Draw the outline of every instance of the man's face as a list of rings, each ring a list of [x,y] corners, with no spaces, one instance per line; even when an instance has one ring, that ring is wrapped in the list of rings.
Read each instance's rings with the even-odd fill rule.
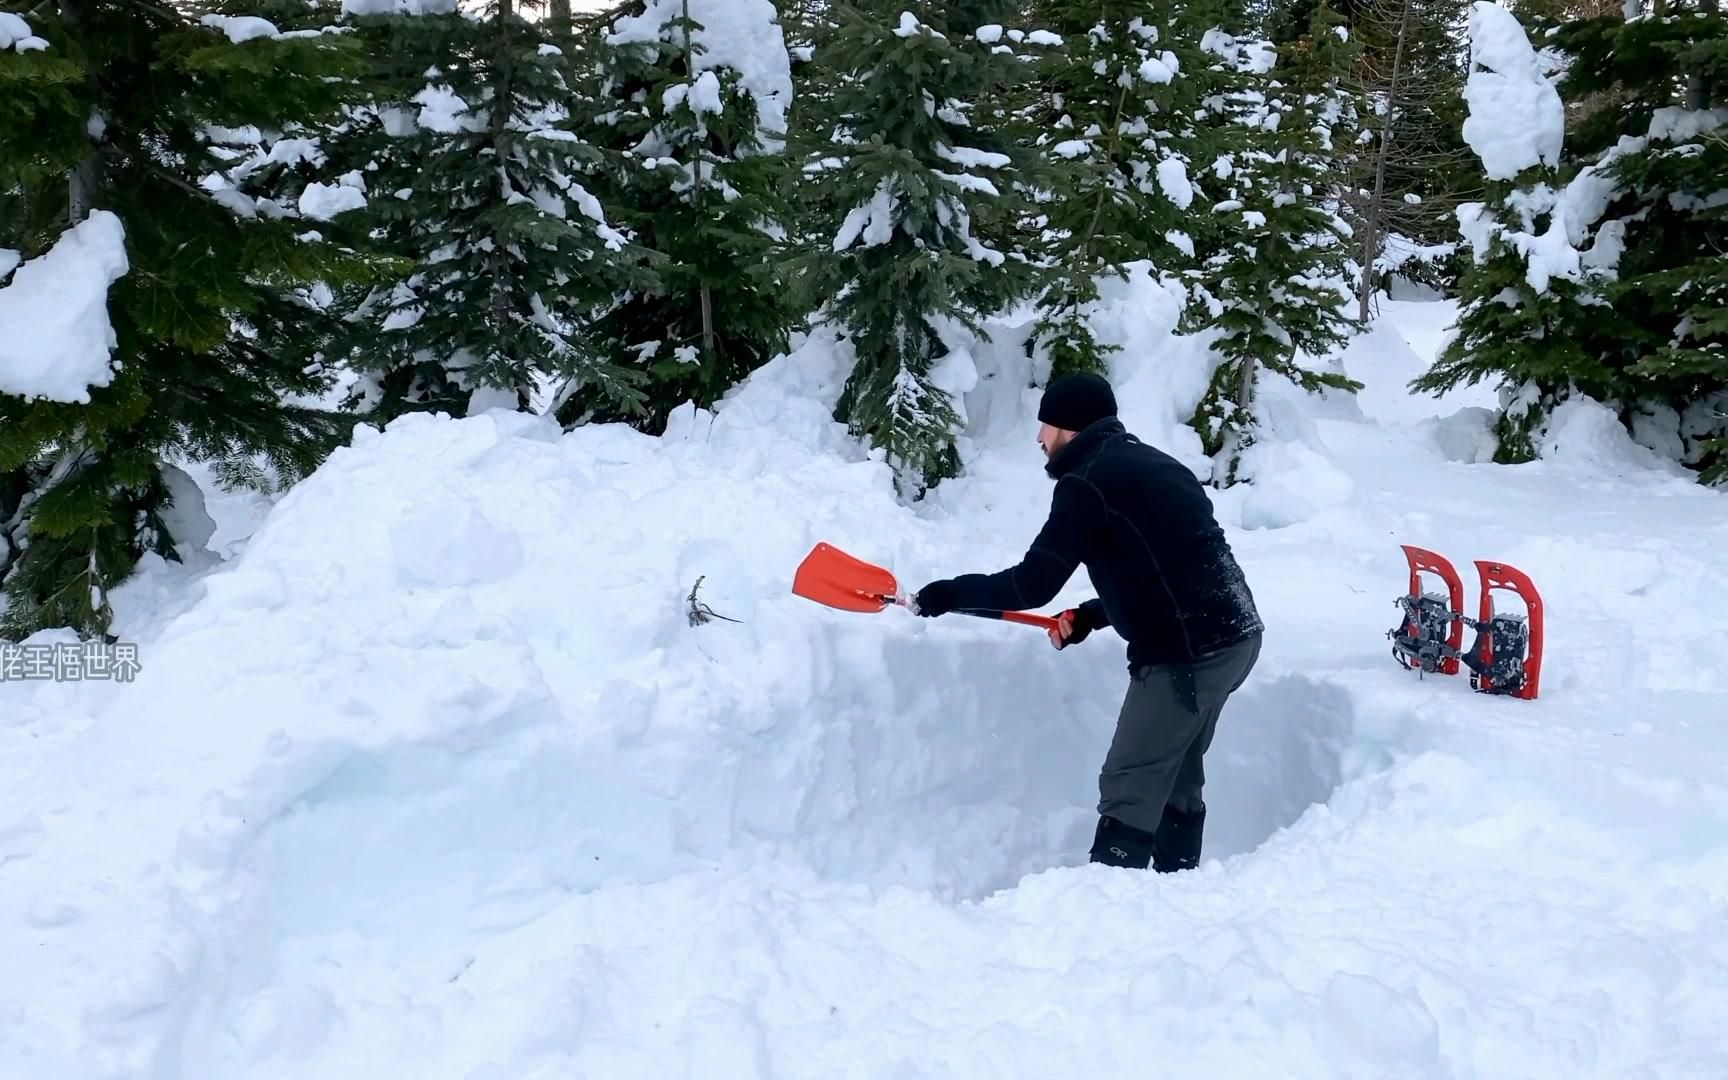
[[[1073,437],[1074,433],[1066,430],[1054,427],[1046,423],[1041,423],[1038,434],[1038,442],[1048,458],[1065,446]]]

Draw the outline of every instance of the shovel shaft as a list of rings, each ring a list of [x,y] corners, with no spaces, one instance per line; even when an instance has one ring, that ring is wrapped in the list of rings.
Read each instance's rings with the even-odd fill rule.
[[[957,608],[953,613],[1037,627],[1047,631],[1058,627],[1059,623],[1057,618],[1024,611],[1007,611],[991,609]],[[916,611],[914,598],[906,595],[897,595],[883,598],[886,603],[904,606],[911,610]]]
[[[982,609],[955,609],[958,613],[1036,627],[1047,630],[1056,628],[1059,622],[1056,618],[1023,611],[1002,611]]]

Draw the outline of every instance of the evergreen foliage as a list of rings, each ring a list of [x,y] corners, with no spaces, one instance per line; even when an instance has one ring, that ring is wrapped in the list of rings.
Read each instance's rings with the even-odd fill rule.
[[[0,53],[0,247],[39,257],[94,212],[114,213],[123,227],[127,269],[107,293],[117,372],[109,385],[89,388],[87,402],[0,395],[0,571],[5,581],[0,636],[19,637],[46,627],[71,627],[86,637],[107,633],[112,615],[109,597],[147,551],[176,559],[164,465],[177,457],[209,461],[228,482],[264,484],[263,464],[285,482],[306,474],[343,435],[342,419],[309,403],[327,387],[312,356],[330,330],[311,293],[316,283],[348,280],[365,272],[366,261],[309,227],[309,205],[259,203],[235,189],[230,141],[260,141],[277,132],[292,151],[293,137],[337,113],[360,62],[357,43],[338,33],[249,36],[223,20],[251,12],[236,4],[161,6],[101,0],[59,0],[28,15],[46,50]]]
[[[707,408],[749,373],[788,347],[788,333],[801,317],[790,302],[779,270],[790,209],[791,169],[783,152],[789,71],[774,73],[742,70],[726,56],[712,56],[700,14],[741,23],[766,47],[783,51],[773,7],[764,0],[746,4],[637,3],[600,42],[598,99],[612,103],[593,127],[593,141],[609,151],[609,167],[597,180],[596,192],[636,242],[655,253],[654,279],[624,293],[587,330],[588,347],[617,368],[642,370],[646,430],[662,431],[669,411],[688,401]],[[605,396],[580,391],[564,399],[560,419],[624,419],[629,413],[609,407]],[[786,86],[771,85],[784,73]],[[739,26],[717,27],[733,35]]]
[[[1473,252],[1458,334],[1417,387],[1434,390],[1495,377],[1504,387],[1496,460],[1514,462],[1532,459],[1546,419],[1569,395],[1582,394],[1614,405],[1637,437],[1719,481],[1726,473],[1722,438],[1728,431],[1728,336],[1724,335],[1722,253],[1728,246],[1721,204],[1722,177],[1728,173],[1724,19],[1712,9],[1669,8],[1667,15],[1628,20],[1621,14],[1571,21],[1537,32],[1566,59],[1560,92],[1574,106],[1565,159],[1509,181],[1491,181],[1487,205],[1467,207],[1461,216]],[[1575,106],[1613,100],[1613,108]]]
[[[552,40],[553,26],[523,17],[509,0],[494,0],[471,12],[364,15],[355,23],[379,63],[372,73],[369,101],[346,124],[337,154],[344,163],[363,169],[373,196],[365,226],[377,247],[406,264],[406,272],[345,305],[348,330],[342,353],[360,375],[349,403],[377,424],[409,411],[439,411],[462,417],[478,406],[530,407],[538,393],[560,384],[623,410],[642,411],[646,401],[641,374],[594,347],[584,329],[621,289],[646,280],[639,253],[609,219],[588,178],[605,164],[601,154],[573,130],[572,106],[581,107],[565,76],[562,50]]]
[[[1127,264],[1145,260],[1164,273],[1176,273],[1195,254],[1187,223],[1194,200],[1195,161],[1204,158],[1206,135],[1196,127],[1196,117],[1211,86],[1209,57],[1198,47],[1218,10],[1206,2],[1166,9],[1115,0],[1051,0],[1034,8],[1039,25],[1053,28],[1065,43],[1042,58],[1037,144],[1048,157],[1051,192],[1043,207],[1053,273],[1039,303],[1039,321],[1032,343],[1035,353],[1047,357],[1052,377],[1076,370],[1103,371],[1111,347],[1096,340],[1087,317],[1101,278],[1124,275]]]
[[[1353,390],[1361,385],[1338,372],[1305,367],[1301,357],[1323,358],[1347,340],[1349,323],[1341,307],[1348,297],[1349,231],[1332,196],[1331,179],[1347,166],[1359,117],[1344,80],[1355,54],[1337,16],[1323,5],[1316,13],[1308,34],[1277,55],[1270,44],[1214,32],[1207,41],[1223,72],[1234,77],[1210,104],[1226,125],[1227,151],[1212,165],[1209,188],[1217,193],[1202,235],[1202,262],[1189,273],[1194,300],[1185,322],[1190,329],[1215,329],[1220,363],[1191,423],[1215,461],[1214,480],[1223,485],[1234,483],[1241,454],[1255,439],[1254,385],[1264,369],[1314,393],[1326,388]]]
[[[940,332],[945,321],[982,335],[981,316],[1005,307],[1022,288],[1007,253],[984,242],[972,226],[983,216],[1001,224],[1013,220],[1010,145],[977,118],[976,96],[1019,78],[1012,53],[999,53],[972,33],[1000,12],[985,4],[955,4],[931,12],[927,23],[885,0],[839,9],[837,26],[818,59],[835,76],[829,115],[822,117],[806,166],[812,204],[821,208],[830,239],[800,258],[797,269],[810,295],[850,337],[858,359],[837,408],[850,429],[886,453],[903,496],[913,497],[957,472],[960,419],[952,394],[957,374],[943,364],[950,351]]]

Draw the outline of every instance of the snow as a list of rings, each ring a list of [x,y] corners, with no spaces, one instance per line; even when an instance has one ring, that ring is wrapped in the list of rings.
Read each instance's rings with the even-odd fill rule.
[[[993,45],[1000,41],[1004,32],[1003,26],[996,24],[987,24],[978,28],[975,32],[974,36],[980,43]]]
[[[359,188],[345,184],[328,184],[314,182],[307,184],[298,201],[298,208],[302,216],[316,220],[330,220],[342,212],[366,208],[367,202],[364,194]]]
[[[1253,482],[1242,500],[1236,520],[1243,529],[1282,529],[1314,518],[1323,511],[1347,503],[1355,490],[1352,480],[1320,450],[1298,441],[1261,441],[1249,447],[1242,455],[1238,474]],[[1300,482],[1289,481],[1300,476]]]
[[[232,43],[239,44],[259,38],[275,38],[281,35],[276,25],[265,19],[251,16],[227,16],[215,14],[210,14],[200,17],[200,24],[222,31]]]
[[[0,52],[9,48],[20,54],[32,51],[45,51],[49,46],[46,40],[34,35],[30,26],[22,16],[9,12],[0,12]]]
[[[122,590],[143,665],[136,683],[0,681],[0,1075],[106,1077],[1077,1076],[1173,1075],[1327,1077],[1722,1075],[1728,928],[1728,651],[1718,631],[1728,589],[1724,498],[1650,461],[1582,400],[1550,420],[1551,458],[1512,468],[1447,455],[1481,425],[1471,405],[1402,394],[1455,313],[1450,305],[1394,304],[1342,361],[1369,389],[1360,406],[1262,384],[1266,437],[1252,449],[1256,482],[1212,495],[1269,625],[1262,662],[1226,711],[1207,761],[1207,862],[1168,877],[1087,866],[1097,770],[1126,680],[1121,643],[1107,632],[1059,653],[1036,632],[986,620],[836,612],[789,595],[792,568],[818,539],[891,567],[905,583],[1010,564],[1037,530],[1050,495],[1036,446],[1030,310],[990,322],[988,341],[946,327],[957,358],[941,377],[966,394],[965,474],[909,508],[831,414],[853,360],[847,343],[820,329],[709,411],[680,408],[660,438],[605,424],[573,430],[498,409],[459,421],[419,414],[367,429],[273,505],[219,568],[172,585],[159,573]],[[1527,703],[1473,695],[1460,678],[1413,678],[1385,654],[1405,571],[1398,542],[1519,566],[1541,586],[1550,619],[1543,698]],[[1186,419],[1212,374],[1204,341],[1173,336],[1184,294],[1137,263],[1092,309],[1129,427],[1197,471],[1208,464]],[[690,625],[686,598],[698,576],[713,611],[742,621]],[[1090,595],[1077,579],[1049,610]]]
[[[451,14],[457,10],[457,0],[342,0],[342,12],[351,15],[382,15],[393,14],[426,15]]]
[[[937,156],[947,161],[969,168],[1006,168],[1011,164],[1011,160],[1007,155],[964,146],[957,148],[944,143],[938,143],[935,148]]]
[[[833,251],[839,252],[845,251],[861,238],[864,247],[880,246],[891,238],[895,220],[896,191],[891,181],[884,181],[874,193],[870,202],[854,208],[844,220],[833,242]]]
[[[1000,267],[1006,262],[1006,255],[999,250],[992,248],[979,241],[975,235],[967,231],[964,236],[964,243],[968,256],[977,261],[986,263],[993,267]]]
[[[47,253],[18,265],[9,281],[0,288],[0,325],[7,329],[0,337],[0,393],[70,403],[89,403],[91,388],[109,386],[115,370],[111,355],[117,340],[107,312],[108,288],[129,270],[124,229],[118,217],[109,211],[95,210],[82,222],[62,234]]]
[[[690,90],[690,108],[699,116],[722,114],[724,109],[719,82],[713,71],[704,71],[697,77]]]
[[[415,94],[411,100],[421,106],[415,120],[421,129],[446,134],[483,130],[485,126],[483,119],[472,112],[468,103],[447,86],[428,85]]]
[[[1143,62],[1138,71],[1140,78],[1148,82],[1161,85],[1168,85],[1173,81],[1178,69],[1178,62],[1172,53],[1165,51],[1161,57],[1149,58]]]
[[[1578,395],[1563,402],[1547,417],[1535,441],[1543,458],[1585,464],[1597,471],[1633,475],[1668,475],[1677,479],[1684,477],[1681,467],[1670,458],[1665,458],[1635,441],[1613,410],[1602,404]]]
[[[1001,194],[992,181],[970,174],[957,174],[932,169],[932,174],[954,185],[961,190],[993,197],[997,197]]]
[[[215,561],[208,548],[218,528],[208,511],[208,503],[196,479],[185,469],[169,465],[162,469],[164,483],[169,492],[170,500],[162,515],[165,526],[174,540],[177,552],[184,562],[199,562],[209,566]]]
[[[1025,42],[1031,45],[1054,48],[1063,46],[1064,42],[1062,37],[1050,31],[1044,30],[1036,30],[1025,34]]]
[[[932,36],[941,37],[942,36],[921,23],[914,13],[907,11],[902,11],[895,29],[893,33],[898,37],[905,38],[916,36],[928,31]]]
[[[1365,387],[1357,396],[1358,405],[1367,417],[1380,423],[1419,426],[1434,415],[1472,409],[1491,410],[1498,404],[1493,386],[1482,384],[1458,387],[1439,397],[1409,392],[1408,383],[1426,372],[1432,358],[1438,355],[1454,332],[1459,310],[1455,302],[1400,301],[1380,298],[1376,305],[1385,315],[1362,333],[1352,338],[1341,359],[1351,376],[1365,382]]]
[[[0,249],[0,282],[3,282],[22,261],[22,256],[20,252],[10,249]]]
[[[1728,125],[1728,107],[1709,110],[1689,110],[1673,107],[1655,109],[1647,136],[1652,140],[1679,142],[1696,139]]]
[[[1469,25],[1471,68],[1464,92],[1470,113],[1462,126],[1465,140],[1481,160],[1490,179],[1511,180],[1521,172],[1538,165],[1558,166],[1564,128],[1564,111],[1561,99],[1515,15],[1487,0],[1475,0]]]
[[[693,37],[702,50],[695,58],[693,76],[729,69],[737,73],[739,85],[752,97],[758,113],[758,147],[765,153],[775,152],[783,145],[793,93],[790,58],[773,0],[649,0],[641,13],[617,18],[605,40],[614,44],[647,43],[683,50],[683,33],[675,24],[687,10],[690,18],[703,27]],[[719,113],[717,104],[707,112]]]

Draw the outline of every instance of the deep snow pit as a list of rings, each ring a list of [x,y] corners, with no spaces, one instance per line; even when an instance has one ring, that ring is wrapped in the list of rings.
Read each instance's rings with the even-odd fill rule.
[[[1293,824],[1310,806],[1326,802],[1344,779],[1344,756],[1353,739],[1354,700],[1344,688],[1297,675],[1252,678],[1231,701],[1220,721],[1215,740],[1205,759],[1207,783],[1206,857],[1220,859],[1252,851],[1281,829]]]

